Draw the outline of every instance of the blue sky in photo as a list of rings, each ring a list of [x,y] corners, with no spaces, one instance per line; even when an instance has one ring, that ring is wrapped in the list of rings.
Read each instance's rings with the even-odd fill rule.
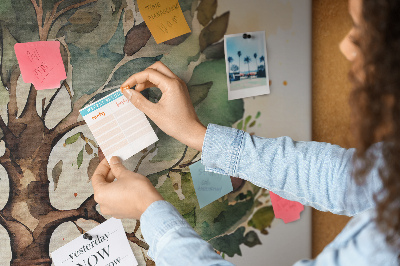
[[[255,60],[257,61],[257,66],[261,64],[259,58],[263,55],[266,61],[265,48],[265,34],[266,33],[262,32],[257,34],[251,33],[252,37],[251,39],[244,39],[241,34],[237,36],[231,37],[226,37],[226,45],[227,59],[230,55],[233,59],[231,65],[235,64],[239,66],[239,62],[238,51],[241,51],[242,54],[240,58],[240,72],[248,72],[248,65],[244,61],[245,56],[249,56],[251,60],[250,65],[250,71],[252,72],[256,71],[256,67]],[[254,58],[254,53],[257,53],[257,59]]]

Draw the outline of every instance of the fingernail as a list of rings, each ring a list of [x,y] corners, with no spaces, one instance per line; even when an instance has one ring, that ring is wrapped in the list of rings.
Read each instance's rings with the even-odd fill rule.
[[[110,164],[117,164],[121,163],[121,159],[119,157],[115,156],[113,156],[110,160]]]
[[[121,92],[122,92],[127,89],[130,89],[129,85],[125,85],[127,86],[121,87]]]
[[[132,94],[133,94],[131,89],[124,89],[122,92],[126,98],[128,98],[130,100],[132,96]]]

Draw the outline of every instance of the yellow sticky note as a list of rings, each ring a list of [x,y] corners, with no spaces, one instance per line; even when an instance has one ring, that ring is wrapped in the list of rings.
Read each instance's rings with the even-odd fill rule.
[[[137,0],[138,7],[141,14],[147,26],[158,44],[179,36],[187,33],[191,31],[185,19],[179,4],[178,0]]]

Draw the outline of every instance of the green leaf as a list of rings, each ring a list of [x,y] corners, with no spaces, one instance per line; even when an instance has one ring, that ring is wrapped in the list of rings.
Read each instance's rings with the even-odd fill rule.
[[[188,89],[193,106],[195,107],[206,98],[208,94],[211,87],[212,87],[213,83],[212,81],[208,82],[203,84],[193,85],[188,86]]]
[[[237,129],[242,130],[243,126],[243,120],[241,120],[237,125]]]
[[[244,127],[244,131],[246,131],[248,123],[249,123],[252,117],[251,115],[250,115],[246,117],[245,120]]]
[[[217,0],[202,0],[198,6],[197,9],[198,13],[197,14],[197,18],[201,25],[206,26],[211,20],[215,14],[216,13],[217,5]]]
[[[201,122],[205,125],[211,123],[230,127],[243,117],[244,107],[243,100],[241,99],[228,101],[228,92],[226,80],[225,60],[213,60],[204,62],[197,66],[194,70],[191,78],[187,85],[190,86],[198,84],[203,84],[211,81],[213,84],[208,93],[207,97],[197,105],[196,112]]]
[[[245,241],[245,237],[243,235],[246,229],[242,226],[241,225],[234,233],[215,238],[209,241],[210,244],[217,250],[226,254],[230,257],[232,257],[236,254],[240,255],[241,256],[242,254],[239,246]]]
[[[223,37],[226,32],[228,24],[229,18],[229,11],[228,11],[216,18],[204,28],[202,30],[199,36],[200,51],[202,52],[210,45],[218,41]]]
[[[249,247],[254,247],[256,245],[260,245],[262,244],[256,232],[254,231],[249,231],[245,236],[244,244]]]
[[[84,148],[82,148],[82,150],[78,153],[77,160],[78,170],[82,164],[83,160],[83,154]]]
[[[192,227],[195,227],[196,225],[196,208],[197,207],[193,208],[193,210],[187,213],[182,215]]]
[[[248,221],[248,225],[253,227],[259,230],[262,234],[266,234],[269,232],[265,229],[270,226],[274,218],[273,206],[268,206],[264,207],[261,207],[263,208],[257,210],[251,219],[251,220]]]
[[[256,122],[255,120],[251,123],[250,124],[249,126],[250,128],[255,126]]]
[[[74,143],[79,139],[81,132],[79,132],[69,137],[65,140],[65,144],[70,145],[68,144],[72,144]]]
[[[54,192],[58,186],[59,178],[62,172],[63,162],[61,159],[54,167],[52,171],[52,177],[54,185]]]
[[[258,111],[255,117],[255,119],[258,119],[260,117],[261,113],[262,112]]]
[[[182,156],[186,146],[180,142],[166,134],[161,130],[158,130],[157,135],[159,139],[159,140],[156,145],[157,147],[157,153],[151,160],[151,162],[156,162],[169,161],[178,159]]]
[[[221,42],[215,43],[207,47],[203,52],[203,53],[206,57],[206,59],[223,59],[225,58],[224,49],[224,43],[222,40]]]

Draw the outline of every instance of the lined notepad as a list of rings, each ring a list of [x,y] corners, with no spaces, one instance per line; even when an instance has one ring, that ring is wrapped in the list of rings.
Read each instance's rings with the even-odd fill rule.
[[[147,147],[156,142],[158,139],[144,113],[137,109],[120,91],[116,91],[84,108],[79,111],[86,122],[94,137],[101,148],[108,162],[112,156],[117,156],[125,160]]]

